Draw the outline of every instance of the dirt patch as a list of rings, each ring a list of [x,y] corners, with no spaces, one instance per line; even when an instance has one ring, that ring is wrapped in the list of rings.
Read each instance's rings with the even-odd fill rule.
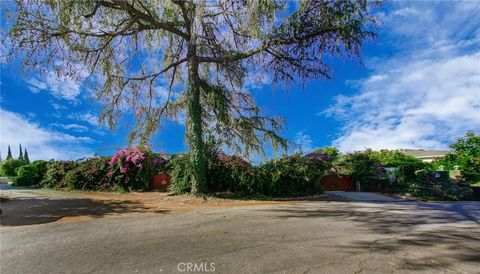
[[[179,195],[173,196],[166,193],[152,192],[140,193],[136,192],[128,193],[94,192],[67,192],[47,190],[17,189],[9,189],[8,195],[15,198],[2,205],[3,213],[0,220],[0,232],[9,227],[35,225],[53,222],[63,223],[89,220],[99,218],[120,216],[133,213],[168,214],[190,212],[203,208],[222,208],[265,205],[288,203],[300,203],[314,199],[329,199],[327,195],[321,195],[314,197],[299,199],[281,199],[264,201],[252,200],[234,200],[209,197],[205,198],[188,195]]]

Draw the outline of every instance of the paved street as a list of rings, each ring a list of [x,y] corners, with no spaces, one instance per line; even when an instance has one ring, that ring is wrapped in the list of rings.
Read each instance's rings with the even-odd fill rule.
[[[113,215],[106,214],[121,204],[103,205],[103,214],[97,214],[87,219],[77,219],[67,222],[53,220],[41,222],[8,222],[8,211],[2,219],[2,229],[0,235],[1,273],[192,273],[195,265],[206,273],[276,273],[480,273],[480,202],[444,203],[321,201],[286,202],[275,204],[246,205],[231,207],[207,207],[184,211],[153,211],[141,212],[124,208]],[[99,204],[85,203],[76,207],[77,217]],[[29,216],[40,211],[31,209],[22,213],[22,218],[49,218],[48,213],[44,216]],[[55,205],[59,211],[66,209],[58,200]],[[44,198],[41,203],[49,203],[48,199]]]

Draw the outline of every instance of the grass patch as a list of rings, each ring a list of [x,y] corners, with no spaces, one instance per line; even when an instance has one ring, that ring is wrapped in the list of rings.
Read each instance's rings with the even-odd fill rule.
[[[479,186],[480,188],[480,181],[479,181],[475,183],[470,184],[473,186]]]

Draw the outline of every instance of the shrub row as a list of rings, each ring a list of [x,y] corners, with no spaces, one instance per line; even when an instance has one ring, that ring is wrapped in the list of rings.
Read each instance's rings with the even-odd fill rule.
[[[472,189],[469,184],[462,181],[458,181],[456,182],[450,179],[447,172],[432,171],[426,170],[421,170],[416,172],[417,179],[409,185],[409,191],[416,196],[425,198],[429,200],[467,200],[472,199]]]
[[[9,171],[9,176],[17,175],[14,179],[15,184],[25,186],[33,186],[49,188],[62,188],[88,190],[148,190],[150,186],[151,177],[159,172],[165,170],[166,161],[163,155],[156,154],[147,149],[136,147],[134,148],[126,148],[121,150],[111,157],[95,157],[77,161],[36,161],[31,164],[24,164],[15,168],[15,172],[10,172],[15,165],[2,163],[2,169]]]
[[[240,157],[228,155],[214,150],[213,152],[206,150],[209,152],[206,158],[207,174],[207,191],[211,193],[220,192],[234,193],[239,196],[260,196],[258,195],[277,197],[300,196],[321,193],[323,190],[320,185],[320,180],[325,174],[329,167],[329,163],[323,159],[318,159],[311,157],[305,157],[298,154],[269,161],[258,166],[254,166],[249,163]],[[168,169],[172,177],[172,183],[170,191],[178,193],[188,193],[191,188],[192,174],[190,161],[187,155],[178,155],[171,160],[168,165]]]
[[[431,169],[430,165],[400,152],[383,150],[379,152],[369,150],[341,155],[334,149],[322,149],[304,156],[297,154],[276,159],[254,166],[240,157],[225,154],[214,144],[209,144],[206,148],[206,159],[207,191],[211,193],[232,193],[238,196],[296,196],[320,193],[322,189],[319,182],[322,177],[329,173],[335,173],[342,176],[347,176],[362,184],[362,190],[369,191],[406,192],[430,199],[447,199],[451,200],[466,199],[471,195],[471,189],[461,182],[454,182],[447,178],[432,177],[430,173],[414,173],[420,169]],[[162,171],[168,171],[172,177],[171,191],[177,193],[190,193],[193,175],[189,158],[184,154],[175,155],[167,164],[164,156],[152,152],[147,148],[123,148],[111,157],[96,157],[78,161],[38,161],[28,164],[14,159],[2,162],[0,170],[8,176],[16,176],[15,181],[16,185],[89,190],[148,190],[152,176]],[[387,180],[386,167],[395,167],[397,182],[392,185]]]

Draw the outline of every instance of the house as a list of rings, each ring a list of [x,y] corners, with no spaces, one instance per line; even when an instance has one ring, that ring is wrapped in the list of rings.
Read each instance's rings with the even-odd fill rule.
[[[431,162],[435,159],[437,158],[444,157],[450,153],[449,151],[443,150],[433,150],[413,149],[400,149],[399,151],[403,153],[417,158],[420,159],[425,162]]]

